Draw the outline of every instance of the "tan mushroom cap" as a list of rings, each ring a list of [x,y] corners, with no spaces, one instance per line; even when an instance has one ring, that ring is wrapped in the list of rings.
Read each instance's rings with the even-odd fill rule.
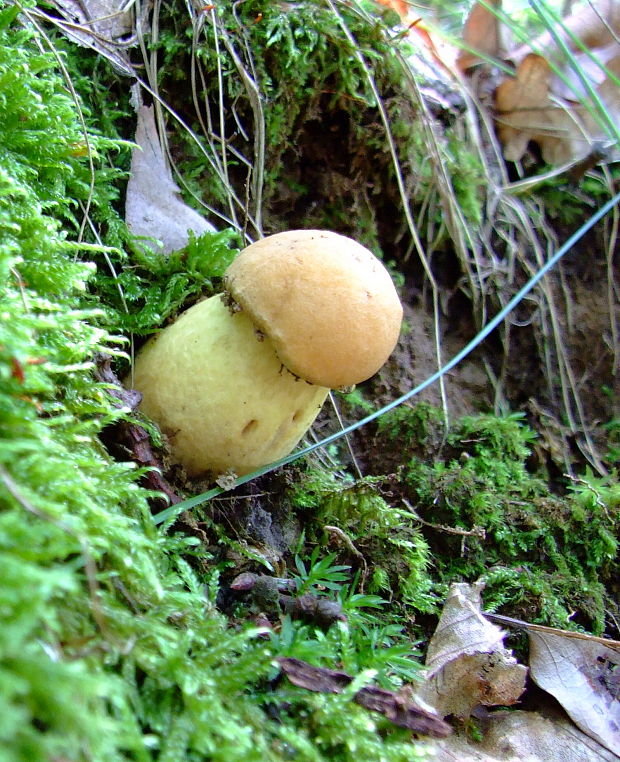
[[[379,370],[394,349],[400,332],[403,310],[391,278],[385,267],[370,251],[350,238],[329,231],[297,230],[276,234],[255,242],[241,252],[225,273],[225,287],[234,300],[250,317],[257,328],[270,338],[283,365],[295,375],[314,384],[334,388],[352,385],[367,379]]]

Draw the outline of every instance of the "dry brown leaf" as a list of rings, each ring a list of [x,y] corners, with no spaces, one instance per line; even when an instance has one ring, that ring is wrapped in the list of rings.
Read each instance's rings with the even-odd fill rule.
[[[546,153],[545,160],[553,164],[552,157],[557,160],[558,144],[562,136],[557,134],[556,116],[559,110],[549,99],[549,90],[550,68],[543,57],[535,54],[529,54],[521,63],[517,70],[515,78],[507,79],[496,89],[495,97],[496,117],[498,128],[498,135],[502,144],[505,158],[509,161],[519,161],[525,152],[529,141],[533,140],[540,143]]]
[[[508,30],[506,26],[501,24],[497,16],[489,7],[491,5],[498,9],[501,9],[501,0],[492,0],[485,4],[478,2],[474,4],[466,20],[463,30],[463,41],[467,47],[477,52],[463,49],[459,52],[456,63],[460,71],[464,71],[488,57],[495,58],[501,58],[505,55],[508,45],[507,39],[508,35]]]
[[[540,144],[543,158],[547,163],[556,165],[568,162],[575,162],[585,157],[599,144],[611,145],[607,131],[583,104],[561,98],[552,92],[552,87],[557,78],[552,76],[550,67],[542,56],[530,53],[520,64],[515,78],[507,79],[496,89],[496,120],[505,158],[510,161],[517,161],[521,159],[530,140]],[[606,76],[597,89],[598,97],[604,104],[612,120],[617,124],[620,119],[620,90],[611,77]],[[620,55],[607,62],[608,69],[617,77],[620,72]],[[607,160],[615,159],[615,154],[609,153]],[[594,104],[595,113],[599,110]]]
[[[158,249],[163,255],[182,248],[188,243],[188,231],[192,230],[196,236],[208,231],[214,232],[215,228],[197,212],[183,203],[179,195],[179,189],[173,180],[161,146],[155,123],[153,107],[141,106],[138,111],[138,118],[135,141],[139,147],[133,150],[131,166],[131,176],[127,187],[126,204],[126,222],[133,235],[155,238],[162,243]],[[153,248],[158,248],[152,241],[149,245]]]
[[[511,652],[503,647],[503,631],[485,619],[481,612],[481,592],[484,586],[481,582],[473,585],[459,583],[452,585],[436,631],[429,644],[426,662],[427,670],[426,681],[418,691],[418,696],[431,705],[443,716],[451,714],[465,719],[476,706],[513,705],[524,691],[527,668],[517,663]]]
[[[589,5],[583,6],[563,22],[566,32],[559,24],[552,32],[546,32],[531,42],[512,51],[507,58],[517,64],[516,76],[503,81],[496,90],[496,120],[505,158],[513,162],[521,159],[530,140],[539,143],[544,161],[553,165],[576,162],[589,155],[601,145],[607,147],[613,145],[612,132],[597,115],[601,109],[595,101],[588,109],[591,90],[595,90],[613,122],[617,124],[620,117],[620,89],[605,69],[618,76],[619,45],[617,36],[620,31],[620,1],[604,0],[594,8]],[[572,63],[553,35],[558,35],[573,52]],[[604,157],[607,161],[619,158],[616,153],[610,152]],[[570,34],[587,47],[589,52],[584,52]]]
[[[498,710],[492,713],[483,725],[483,738],[479,741],[473,742],[463,734],[456,734],[437,743],[437,760],[444,762],[617,762],[617,757],[581,731],[567,718],[559,713],[551,711],[543,715],[535,712]]]
[[[548,631],[529,630],[530,646],[530,669],[532,678],[538,685],[557,699],[571,718],[580,729],[620,757],[620,655],[618,651],[605,645],[598,639],[579,639]]]
[[[609,46],[618,46],[618,37],[620,37],[620,2],[616,0],[597,0],[589,4],[583,5],[567,18],[553,28],[553,32],[546,31],[531,42],[520,46],[510,53],[509,59],[518,63],[533,50],[544,51],[545,57],[563,63],[565,55],[558,39],[573,52],[580,52],[581,48],[575,39],[580,41],[585,47],[596,54]]]
[[[126,51],[126,40],[133,32],[133,15],[131,11],[120,10],[127,4],[124,0],[53,0],[52,4],[60,16],[56,20],[65,35],[80,45],[94,49],[108,60],[117,70],[126,75],[134,77],[135,73]],[[123,39],[123,45],[119,44]]]

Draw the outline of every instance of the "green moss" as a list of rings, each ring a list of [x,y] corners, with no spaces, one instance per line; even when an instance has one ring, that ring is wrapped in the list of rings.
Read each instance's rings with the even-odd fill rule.
[[[427,613],[436,612],[450,583],[486,579],[485,606],[528,621],[604,632],[607,612],[614,612],[613,581],[618,573],[618,541],[614,529],[620,503],[620,489],[616,475],[596,477],[590,472],[568,481],[561,491],[551,486],[546,474],[531,472],[529,465],[536,436],[519,414],[467,416],[455,423],[446,434],[441,412],[425,403],[396,409],[379,419],[374,445],[386,460],[399,455],[400,470],[390,477],[376,476],[355,480],[314,468],[305,473],[293,491],[293,503],[312,515],[313,537],[324,543],[323,526],[334,525],[343,531],[365,559],[366,590],[390,596],[396,620],[410,610]],[[337,556],[359,566],[359,559],[348,552],[345,543]]]
[[[309,469],[287,496],[308,525],[296,572],[314,594],[338,600],[349,621],[323,630],[285,618],[266,641],[244,622],[231,623],[214,607],[220,579],[231,562],[213,556],[221,545],[234,546],[221,525],[213,546],[154,525],[135,465],[111,460],[98,439],[104,428],[125,415],[91,373],[98,351],[120,356],[125,343],[116,334],[150,332],[188,302],[216,286],[240,239],[228,231],[200,238],[166,260],[138,249],[122,222],[121,188],[130,148],[117,138],[129,116],[124,100],[99,123],[96,111],[105,100],[103,79],[89,89],[84,51],[67,53],[78,90],[89,91],[89,107],[74,102],[41,38],[14,24],[16,11],[0,10],[0,544],[0,760],[273,760],[408,760],[425,758],[426,747],[351,702],[351,695],[325,696],[275,682],[274,655],[294,655],[325,666],[345,668],[362,683],[371,669],[382,686],[393,689],[415,678],[419,656],[411,641],[411,620],[419,611],[435,613],[451,580],[487,576],[487,607],[526,613],[525,619],[565,624],[571,604],[581,624],[602,630],[607,584],[617,573],[615,523],[619,502],[617,482],[584,474],[563,496],[552,493],[545,479],[527,469],[533,435],[517,417],[463,419],[446,436],[441,415],[430,407],[400,409],[380,422],[377,439],[406,457],[398,474],[354,480],[324,469]],[[287,150],[319,99],[339,121],[365,118],[373,102],[358,63],[332,16],[312,4],[283,10],[251,2],[236,7],[244,14],[242,27],[223,9],[234,44],[267,52],[257,63],[262,90],[269,96],[268,138],[279,142],[268,167],[272,193]],[[376,58],[380,37],[373,26],[346,15],[366,54]],[[163,33],[160,43],[168,61],[187,52],[187,30]],[[348,540],[326,555],[326,525],[337,526]],[[81,217],[87,205],[105,244],[97,243]],[[372,203],[364,220],[367,238],[377,243]],[[226,77],[227,96],[243,99],[238,77]],[[466,531],[478,525],[487,537],[447,534],[444,525]],[[310,184],[284,177],[303,200]],[[215,64],[207,43],[198,51],[207,70]],[[194,181],[202,181],[204,166],[195,165]],[[222,54],[224,69],[233,72],[232,61]],[[382,76],[389,82],[389,56]]]
[[[487,603],[491,608],[506,607],[526,619],[566,627],[573,623],[601,632],[605,625],[605,610],[610,601],[606,589],[617,572],[617,540],[613,531],[618,509],[618,487],[615,475],[598,480],[590,473],[570,484],[565,495],[552,491],[544,474],[531,473],[527,466],[535,436],[517,413],[500,418],[488,415],[466,417],[453,426],[441,451],[430,460],[418,456],[405,461],[402,476],[406,496],[420,518],[434,527],[424,531],[434,560],[436,579],[446,583],[460,579],[473,580],[480,576],[487,577]],[[412,430],[419,429],[419,412],[412,410],[389,417],[382,426],[393,442],[408,442]]]
[[[131,240],[112,205],[118,191],[109,183],[120,178],[95,161],[92,175],[85,146],[100,159],[116,148],[113,141],[84,130],[51,55],[42,54],[36,33],[13,25],[15,9],[0,10],[0,516],[0,752],[6,762],[50,760],[251,760],[313,759],[404,760],[424,758],[426,749],[351,702],[351,696],[320,696],[298,689],[270,687],[273,657],[290,647],[285,642],[259,640],[251,626],[233,628],[213,605],[221,569],[196,539],[155,528],[135,464],[112,461],[98,440],[102,429],[125,415],[93,375],[94,357],[100,351],[118,355],[123,344],[108,331],[134,327],[145,332],[218,277],[233,253],[231,233],[204,237],[164,262],[148,254],[77,243],[82,207],[87,203],[115,246]],[[412,648],[405,638],[376,625],[360,611],[377,600],[346,593],[342,586],[337,591],[358,627],[354,636],[334,629],[326,647],[320,633],[296,628],[318,651],[323,662],[345,653],[347,667],[364,670],[378,663],[386,682],[410,673]],[[112,257],[118,268],[118,277],[107,269]],[[119,285],[131,316],[124,314]]]
[[[437,599],[430,574],[431,562],[430,549],[419,529],[410,521],[411,515],[406,509],[394,507],[381,493],[386,479],[369,477],[355,481],[344,479],[322,469],[314,469],[305,474],[292,493],[292,504],[312,514],[312,523],[322,529],[325,525],[336,526],[347,534],[365,558],[369,578],[366,586],[369,592],[388,594],[403,604],[425,612],[436,610]]]

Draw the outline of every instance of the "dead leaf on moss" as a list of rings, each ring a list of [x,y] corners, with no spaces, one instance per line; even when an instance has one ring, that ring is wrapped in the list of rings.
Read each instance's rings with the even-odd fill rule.
[[[542,713],[520,710],[512,711],[500,710],[491,713],[483,727],[482,739],[474,742],[463,733],[438,742],[436,759],[446,762],[617,762],[618,758],[587,735],[583,733],[565,716],[559,710]]]
[[[134,31],[132,10],[122,10],[128,4],[123,0],[53,0],[53,6],[59,14],[58,18],[54,19],[67,37],[82,46],[92,48],[105,58],[119,71],[128,76],[136,76],[127,53],[128,41]]]
[[[533,680],[542,688],[555,697],[578,727],[612,752],[620,757],[620,652],[593,638],[572,638],[561,633],[537,630],[528,630],[530,642],[530,669]]]
[[[126,204],[126,222],[133,235],[154,238],[161,242],[159,251],[164,254],[181,249],[188,244],[188,231],[192,230],[197,236],[205,232],[215,232],[215,227],[181,200],[178,187],[174,182],[162,148],[156,126],[152,107],[141,106],[138,111],[138,118],[135,140],[138,146],[132,153],[131,174],[127,189]],[[152,241],[151,247],[157,247]]]
[[[441,716],[454,715],[465,720],[476,706],[508,706],[517,702],[524,691],[527,668],[517,663],[511,652],[503,646],[504,631],[484,618],[481,612],[481,594],[484,584],[479,582],[473,585],[459,583],[452,585],[436,630],[429,644],[426,661],[427,673],[425,682],[418,691],[418,696],[435,708]]]

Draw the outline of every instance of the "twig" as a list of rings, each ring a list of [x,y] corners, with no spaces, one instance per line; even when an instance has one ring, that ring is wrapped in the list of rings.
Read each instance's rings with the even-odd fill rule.
[[[349,437],[345,435],[345,442],[351,458],[352,463],[359,478],[363,478],[363,475],[356,457],[351,444]],[[330,389],[329,394],[329,399],[339,424],[342,429],[344,426],[334,393]]]
[[[600,494],[590,482],[583,478],[574,476],[566,472],[563,476],[564,476],[574,483],[580,484],[590,490],[594,495],[596,504],[603,510],[607,518],[611,520],[607,507]]]
[[[382,714],[393,724],[418,733],[438,738],[444,738],[452,733],[452,728],[440,717],[415,704],[403,693],[397,693],[379,688],[368,684],[356,692],[352,698],[359,705]],[[316,667],[298,659],[289,657],[277,657],[276,662],[290,681],[295,685],[310,691],[337,694],[342,694],[355,678],[343,672],[320,667]]]
[[[482,611],[483,615],[488,619],[497,623],[527,631],[542,632],[569,638],[589,641],[599,643],[613,649],[620,649],[620,641],[596,636],[585,633],[570,631],[526,622],[506,616],[493,614]]]
[[[402,501],[408,509],[421,524],[440,531],[461,536],[474,536],[484,540],[486,536],[485,528],[476,526],[471,530],[466,530],[455,527],[453,527],[431,523],[422,519],[411,505],[407,499],[402,498]]]
[[[342,541],[347,548],[354,556],[360,560],[363,567],[362,575],[362,579],[360,583],[360,589],[363,593],[364,583],[368,573],[368,567],[364,555],[357,549],[348,535],[341,528],[331,525],[325,525],[324,529]]]

